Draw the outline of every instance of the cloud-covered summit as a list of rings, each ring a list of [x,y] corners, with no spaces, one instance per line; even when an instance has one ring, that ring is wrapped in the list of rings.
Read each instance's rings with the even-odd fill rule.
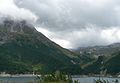
[[[38,30],[42,32],[48,37],[57,43],[67,48],[75,48],[81,46],[103,45],[104,45],[116,42],[120,42],[120,1],[118,0],[33,0],[1,0],[0,3],[0,11],[1,17],[6,16],[13,17],[11,18],[18,19],[23,19],[31,21],[29,22],[34,22],[35,27],[36,26]]]
[[[28,9],[24,8],[21,8],[16,5],[14,0],[0,0],[0,17],[1,21],[3,19],[10,18],[8,19],[21,20],[26,20],[30,22],[35,22],[36,21],[38,17],[32,12]]]

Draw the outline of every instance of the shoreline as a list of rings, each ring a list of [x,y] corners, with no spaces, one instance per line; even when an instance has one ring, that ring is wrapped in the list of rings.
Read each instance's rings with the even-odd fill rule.
[[[109,75],[103,76],[105,75],[71,75],[72,78],[82,78],[95,77],[101,77],[114,78],[120,78],[120,75],[114,75],[116,76]],[[41,77],[41,75],[39,74],[34,74],[36,75],[32,74],[0,74],[0,77]]]
[[[28,74],[17,74],[13,75],[9,74],[0,74],[0,77],[40,77],[42,75],[38,75]]]

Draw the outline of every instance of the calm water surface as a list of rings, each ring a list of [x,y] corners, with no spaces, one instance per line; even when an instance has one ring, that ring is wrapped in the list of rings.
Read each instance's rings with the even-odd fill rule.
[[[0,77],[0,83],[23,83],[34,82],[38,80],[37,77]],[[115,83],[116,78],[119,82],[120,83],[120,78],[106,77],[73,77],[72,79],[73,81],[78,80],[79,83],[95,83],[95,80],[101,79],[102,80],[106,80],[107,81],[108,79],[109,83]]]
[[[37,77],[0,77],[0,83],[22,83],[35,82],[37,79]]]
[[[79,83],[95,83],[95,80],[100,80],[98,79],[102,80],[109,81],[109,83],[115,83],[115,82],[117,79],[119,83],[120,83],[120,78],[115,77],[117,78],[113,77],[74,77],[76,78],[73,77],[72,79],[73,81],[78,80]]]

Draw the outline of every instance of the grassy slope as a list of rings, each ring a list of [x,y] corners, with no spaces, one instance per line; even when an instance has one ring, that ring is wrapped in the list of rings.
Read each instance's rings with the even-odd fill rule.
[[[50,42],[47,38],[43,39],[45,37],[42,37],[42,39],[38,38],[39,34],[38,36],[36,35],[25,34],[9,33],[9,37],[11,38],[8,38],[7,42],[3,43],[5,44],[0,45],[0,71],[15,72],[13,73],[32,72],[33,70],[33,69],[38,72],[44,73],[48,73],[53,72],[57,70],[59,70],[70,73],[79,73],[81,70],[80,66],[76,64],[75,66],[71,61],[71,60],[78,61],[80,61],[76,58],[74,58],[74,53],[70,52],[67,50],[60,47],[52,42]],[[0,33],[0,34],[4,34],[2,33]],[[72,59],[71,57],[72,55]],[[7,35],[8,37],[8,34]]]

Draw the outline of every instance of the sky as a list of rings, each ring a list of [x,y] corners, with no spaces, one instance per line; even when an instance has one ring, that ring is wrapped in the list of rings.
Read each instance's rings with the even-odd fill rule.
[[[26,20],[35,26],[37,30],[44,34],[44,35],[64,48],[73,49],[80,47],[92,46],[99,45],[107,45],[113,43],[120,42],[120,0],[0,0],[0,21],[5,18],[10,18],[18,20]]]

